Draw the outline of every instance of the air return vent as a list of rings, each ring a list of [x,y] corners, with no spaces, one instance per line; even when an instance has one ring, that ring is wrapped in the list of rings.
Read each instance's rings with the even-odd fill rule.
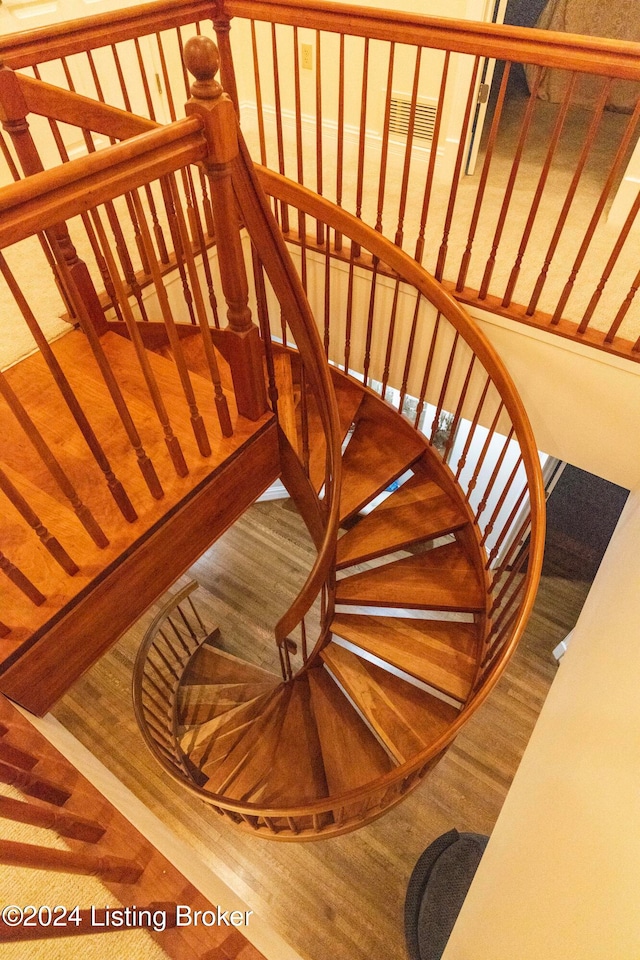
[[[411,100],[407,97],[395,95],[390,100],[390,112],[389,127],[390,133],[402,136],[408,136],[411,108]],[[413,137],[419,140],[432,142],[436,117],[436,106],[427,102],[417,102],[415,110]]]

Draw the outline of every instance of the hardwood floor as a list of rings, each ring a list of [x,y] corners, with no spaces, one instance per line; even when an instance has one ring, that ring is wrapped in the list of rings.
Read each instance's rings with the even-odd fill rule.
[[[144,746],[134,721],[130,693],[131,666],[138,643],[154,612],[150,611],[54,708],[54,715],[216,871],[222,879],[307,960],[404,960],[403,908],[406,886],[417,857],[436,836],[452,828],[490,834],[556,670],[551,651],[572,627],[590,585],[546,576],[527,633],[500,684],[464,729],[447,755],[418,789],[381,819],[352,834],[312,843],[275,844],[238,831],[166,778]],[[288,500],[257,504],[199,560],[191,572],[209,591],[207,616],[221,627],[224,649],[275,671],[278,661],[270,630],[303,581],[311,556],[311,544]]]

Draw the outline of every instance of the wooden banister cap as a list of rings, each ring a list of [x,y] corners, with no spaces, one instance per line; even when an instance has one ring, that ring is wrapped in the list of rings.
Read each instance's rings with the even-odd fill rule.
[[[219,83],[214,79],[219,67],[220,60],[218,50],[214,42],[208,37],[200,35],[190,38],[184,46],[184,59],[187,69],[196,79],[191,85],[190,91],[193,98],[204,100],[211,100],[216,99],[222,94],[222,89]]]

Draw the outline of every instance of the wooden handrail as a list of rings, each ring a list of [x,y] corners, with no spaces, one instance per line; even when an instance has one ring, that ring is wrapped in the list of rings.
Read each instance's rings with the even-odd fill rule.
[[[4,188],[0,197],[0,248],[6,247],[59,222],[85,212],[103,202],[204,158],[206,154],[206,143],[201,134],[202,124],[198,118],[186,118],[164,127],[160,127],[82,158],[32,176]]]
[[[272,214],[241,134],[239,134],[241,147],[240,153],[233,166],[234,188],[244,222],[253,241],[258,247],[263,265],[295,339],[307,376],[315,387],[327,445],[327,471],[331,480],[326,495],[326,521],[325,536],[312,569],[294,602],[275,627],[276,642],[283,642],[310,609],[329,573],[333,561],[339,518],[339,503],[341,460],[339,422],[337,404],[329,372],[324,361],[323,346],[301,282],[291,263],[281,232]]]
[[[640,64],[635,43],[625,41],[568,34],[505,25],[452,20],[320,0],[308,0],[304,3],[288,0],[222,0],[216,4],[202,0],[158,0],[151,3],[28,31],[0,38],[0,59],[8,66],[17,69],[198,21],[238,17],[409,44],[566,69],[631,80],[640,80]]]
[[[50,84],[23,74],[15,74],[29,112],[85,129],[118,140],[124,140],[156,128],[160,125],[153,121]]]
[[[91,17],[70,21],[0,38],[0,60],[14,69],[28,66],[113,44],[210,18],[212,13],[211,0],[160,0],[156,2],[108,12]]]
[[[307,0],[303,4],[292,0],[222,0],[221,7],[230,18],[237,17],[393,42],[552,67],[640,81],[640,62],[637,43],[504,25],[432,17],[411,13],[357,6],[320,0]]]

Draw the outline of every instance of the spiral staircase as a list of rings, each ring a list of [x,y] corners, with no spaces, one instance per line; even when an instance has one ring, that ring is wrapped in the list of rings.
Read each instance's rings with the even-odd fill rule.
[[[229,328],[212,330],[206,320],[181,332],[170,320],[150,238],[142,238],[168,336],[150,335],[149,319],[135,320],[128,305],[136,291],[115,286],[127,326],[110,318],[94,333],[82,296],[73,300],[86,338],[102,338],[113,355],[119,355],[114,331],[132,340],[141,362],[155,351],[203,377],[213,379],[214,366],[178,354],[180,336],[200,345],[209,360],[213,343],[229,363],[237,408],[232,420],[242,442],[229,456],[235,478],[221,489],[231,504],[218,520],[210,499],[193,508],[193,489],[156,511],[149,535],[170,529],[185,549],[172,556],[171,543],[154,567],[150,544],[132,538],[106,572],[125,558],[143,610],[187,564],[188,550],[205,528],[209,543],[245,510],[253,461],[267,441],[278,451],[278,471],[316,546],[317,557],[300,592],[274,628],[280,675],[223,651],[216,626],[206,627],[190,587],[173,597],[148,630],[134,670],[134,704],[143,736],[165,770],[224,817],[258,835],[280,840],[316,839],[350,831],[381,815],[419,784],[495,685],[525,628],[540,572],[544,499],[537,453],[523,407],[497,355],[462,308],[412,259],[361,220],[269,170],[254,167],[244,146],[231,103],[213,80],[217,63],[210,42],[199,36],[186,47],[187,66],[198,79],[184,120],[164,128],[144,121],[142,135],[98,152],[86,164],[93,196],[104,202],[148,184],[151,171],[162,177],[198,160],[209,175],[221,284],[228,308]],[[201,316],[205,305],[184,225],[180,227],[183,285],[187,271]],[[242,248],[238,214],[252,244],[253,287],[260,337],[249,310],[249,267]],[[80,593],[87,617],[102,587],[99,576]],[[343,307],[330,307],[336,285],[331,256],[341,262]],[[23,688],[28,681],[17,648],[10,666]],[[61,216],[65,198],[46,206],[51,224]],[[111,133],[125,124],[124,111],[108,114]],[[298,231],[284,227],[287,209],[298,210]],[[325,286],[319,294],[308,279],[324,270]],[[7,203],[18,225],[22,193]],[[242,437],[242,421],[248,417],[258,428]],[[139,121],[127,113],[125,140]],[[126,616],[131,614],[136,591],[128,590]],[[309,219],[318,225],[313,240],[304,227]],[[438,437],[443,414],[449,419],[445,438]],[[96,107],[91,122],[108,124]],[[135,200],[137,218],[144,223],[144,208]],[[354,288],[368,309],[356,306]]]

